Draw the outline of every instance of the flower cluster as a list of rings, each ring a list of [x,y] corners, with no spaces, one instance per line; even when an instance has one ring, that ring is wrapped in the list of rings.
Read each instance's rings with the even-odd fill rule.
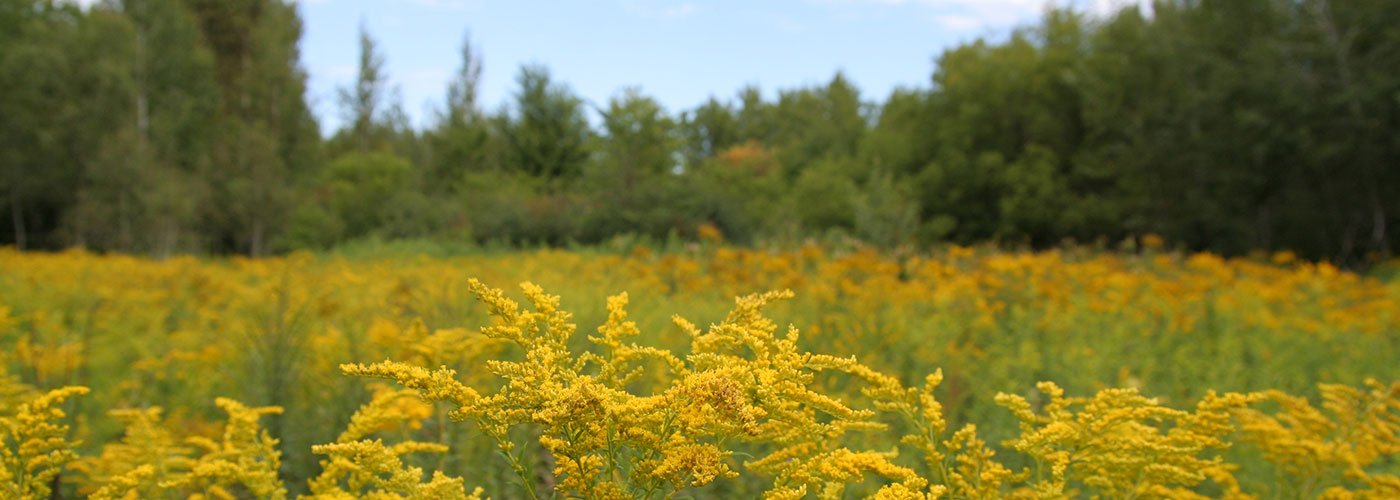
[[[760,309],[774,301],[791,297],[791,291],[743,296],[724,320],[704,330],[677,316],[673,322],[691,337],[691,352],[683,358],[664,350],[632,343],[639,330],[627,317],[625,294],[608,299],[608,319],[589,340],[596,350],[574,354],[568,344],[575,330],[569,314],[559,309],[559,299],[528,283],[520,287],[532,306],[527,311],[500,291],[472,280],[470,289],[492,312],[493,322],[481,330],[486,336],[511,342],[522,350],[522,361],[490,360],[486,368],[502,381],[495,391],[481,394],[457,381],[449,368],[430,370],[392,361],[342,367],[347,374],[394,379],[429,400],[453,403],[452,418],[475,421],[483,433],[495,439],[529,495],[542,495],[525,465],[527,448],[512,439],[512,428],[537,428],[539,444],[550,456],[556,492],[597,498],[650,497],[737,476],[733,445],[766,451],[765,455],[743,463],[747,469],[774,477],[771,496],[781,498],[808,492],[838,496],[846,484],[861,481],[867,473],[897,480],[906,490],[920,490],[928,483],[911,470],[891,463],[892,453],[847,450],[840,438],[851,431],[884,430],[872,411],[853,409],[844,402],[813,389],[823,359],[797,349],[798,333],[793,327],[779,337],[776,324],[762,315]],[[640,393],[633,390],[649,364],[665,373]]]
[[[405,466],[401,457],[414,453],[446,453],[448,447],[435,443],[408,441],[388,445],[381,439],[368,439],[371,435],[393,427],[412,425],[426,416],[421,413],[417,393],[411,390],[392,391],[384,390],[353,415],[346,429],[334,443],[314,446],[313,452],[329,457],[321,462],[322,473],[310,482],[311,495],[303,498],[323,500],[370,498],[383,500],[412,498],[453,499],[480,499],[480,490],[469,495],[465,490],[462,479],[447,476],[436,470],[427,482],[422,481],[424,473],[421,468]]]
[[[1020,420],[1021,434],[1006,445],[1033,458],[1036,464],[1032,485],[1035,495],[1042,497],[1060,497],[1071,493],[1071,479],[1101,497],[1190,496],[1193,488],[1209,478],[1228,475],[1228,467],[1218,455],[1201,456],[1226,447],[1224,437],[1234,430],[1229,424],[1229,410],[1247,405],[1255,397],[1234,393],[1219,395],[1210,392],[1191,413],[1165,407],[1131,389],[1104,389],[1091,398],[1068,398],[1055,383],[1045,382],[1038,385],[1039,392],[1048,399],[1037,413],[1025,397],[1000,393],[996,399]]]
[[[159,498],[177,496],[188,498],[235,498],[246,496],[267,499],[283,499],[288,494],[278,475],[281,460],[276,441],[258,422],[263,415],[282,413],[278,407],[248,407],[232,399],[218,398],[215,404],[228,415],[220,440],[198,436],[185,437],[182,446],[163,425],[160,408],[137,410],[113,410],[112,416],[126,423],[126,432],[122,442],[104,445],[100,456],[83,460],[76,468],[87,475],[88,483],[95,487],[89,497],[99,499]]]
[[[1023,496],[1396,496],[1396,389],[1364,378],[1397,379],[1400,282],[1283,257],[1270,261],[1168,253],[1153,247],[1129,254],[1070,248],[1035,253],[953,247],[928,253],[885,254],[861,248],[744,249],[713,242],[693,247],[609,253],[567,251],[489,252],[455,259],[312,256],[211,261],[183,257],[160,261],[72,252],[33,255],[0,248],[0,418],[7,422],[1,496],[76,495],[139,498],[207,496],[465,496],[477,486],[503,497],[771,497],[996,498]],[[567,311],[563,300],[532,285],[508,293],[469,279],[472,275],[497,283],[531,278],[570,299],[607,306]],[[226,401],[222,411],[207,403],[220,396],[287,408],[284,416]],[[44,403],[46,391],[69,386],[92,387],[88,396]],[[391,391],[339,373],[392,380],[409,391]],[[742,296],[740,292],[774,286],[797,291]],[[1243,394],[1211,394],[1211,387],[1247,392]],[[606,298],[597,290],[631,290]]]
[[[1315,407],[1305,399],[1273,390],[1263,392],[1261,396],[1279,407],[1278,413],[1271,415],[1252,408],[1236,410],[1244,435],[1242,440],[1260,449],[1266,459],[1278,468],[1278,484],[1301,496],[1321,495],[1334,498],[1360,497],[1379,498],[1400,498],[1400,477],[1393,465],[1400,452],[1400,381],[1386,385],[1374,380],[1367,380],[1364,388],[1333,384],[1319,384],[1323,408]],[[1392,464],[1388,470],[1383,468],[1385,463]]]
[[[194,452],[193,447],[181,444],[162,421],[163,408],[113,410],[108,414],[125,424],[126,431],[120,442],[104,445],[99,456],[85,457],[74,466],[94,484],[105,485],[90,494],[91,499],[132,497],[139,498],[158,497],[171,489],[172,484],[180,482],[178,478],[193,468],[194,460],[190,458]]]
[[[66,415],[60,407],[66,399],[90,392],[86,387],[71,386],[50,391],[19,405],[11,416],[6,408],[0,408],[0,491],[8,498],[45,498],[51,493],[50,482],[59,475],[65,465],[78,457],[72,448],[78,443],[67,440],[68,426],[62,422]]]

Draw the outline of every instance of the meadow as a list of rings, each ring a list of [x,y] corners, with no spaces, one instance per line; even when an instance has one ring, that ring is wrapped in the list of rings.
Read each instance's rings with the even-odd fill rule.
[[[294,254],[266,259],[177,257],[161,260],[73,251],[35,254],[0,248],[0,498],[41,498],[53,493],[108,498],[574,498],[974,498],[1031,497],[1170,498],[1396,498],[1400,483],[1400,281],[1279,254],[1235,259],[1167,251],[1149,237],[1144,246],[1114,251],[1074,248],[1037,252],[955,247],[924,253],[809,246],[783,250],[732,247],[714,239],[661,251],[633,243],[606,249],[479,251],[463,256]]]

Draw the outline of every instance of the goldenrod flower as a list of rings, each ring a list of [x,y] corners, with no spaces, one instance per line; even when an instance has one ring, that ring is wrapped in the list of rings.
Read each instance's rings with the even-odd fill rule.
[[[20,405],[14,415],[0,415],[0,487],[7,498],[46,498],[50,493],[50,481],[57,476],[65,465],[78,457],[73,448],[79,443],[67,440],[68,426],[61,421],[67,416],[58,406],[69,398],[90,392],[86,387],[71,386],[50,391]]]

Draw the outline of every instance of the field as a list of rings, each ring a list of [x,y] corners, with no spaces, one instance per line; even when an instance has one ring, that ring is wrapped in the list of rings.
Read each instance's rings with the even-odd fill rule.
[[[711,241],[662,251],[639,245],[609,250],[484,251],[461,257],[293,255],[266,259],[149,259],[75,252],[48,254],[0,250],[0,460],[0,497],[45,497],[50,493],[134,498],[233,497],[379,497],[821,498],[1174,497],[1400,497],[1400,281],[1360,275],[1281,254],[1246,260],[1174,253],[1152,246],[1116,252],[1076,249],[1028,253],[956,247],[921,255],[809,246],[790,250],[741,249]]]

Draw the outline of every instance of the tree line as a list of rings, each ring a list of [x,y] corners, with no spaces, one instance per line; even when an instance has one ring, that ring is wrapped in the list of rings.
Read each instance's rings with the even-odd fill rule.
[[[471,243],[540,244],[597,243],[621,235],[687,238],[710,226],[737,243],[846,236],[885,246],[994,242],[1041,247],[1067,242],[1112,242],[1153,233],[1182,248],[1233,254],[1286,248],[1308,257],[1355,263],[1392,254],[1400,196],[1400,26],[1389,21],[1395,5],[1387,0],[1170,0],[1101,17],[1057,8],[1002,39],[979,39],[939,54],[928,87],[898,89],[881,101],[868,98],[839,71],[825,84],[779,91],[773,100],[754,86],[673,114],[638,88],[623,89],[605,103],[590,104],[540,65],[520,67],[510,102],[488,111],[478,97],[482,56],[464,41],[459,68],[430,127],[414,128],[398,103],[373,38],[362,29],[357,80],[338,93],[344,126],[325,140],[306,103],[306,77],[296,49],[302,26],[294,3],[277,0],[108,0],[86,10],[51,0],[0,0],[0,195],[7,216],[0,223],[0,244],[39,249],[73,246],[159,255],[181,252],[265,254],[295,249],[319,249],[367,238],[414,238]]]

